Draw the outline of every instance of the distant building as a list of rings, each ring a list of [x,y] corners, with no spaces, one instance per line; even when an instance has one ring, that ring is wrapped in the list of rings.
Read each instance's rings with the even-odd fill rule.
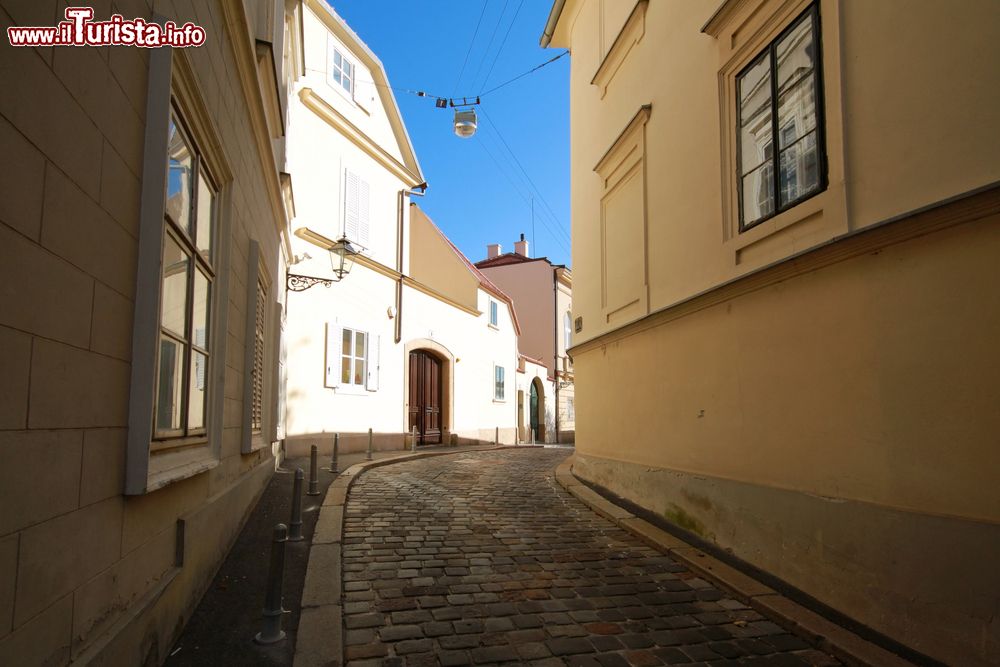
[[[522,330],[518,345],[522,358],[517,396],[519,433],[522,440],[529,440],[533,431],[538,442],[573,442],[575,429],[575,402],[572,359],[566,351],[572,346],[573,330],[572,299],[572,274],[566,266],[552,264],[546,257],[532,258],[529,252],[529,243],[522,233],[513,253],[502,253],[500,244],[488,245],[488,258],[475,264],[478,269],[512,298]],[[546,372],[544,376],[525,371],[524,360],[544,367]]]
[[[1000,546],[1000,157],[1000,22],[995,1],[940,3],[783,0],[556,0],[541,44],[573,50],[570,82],[576,394],[578,413],[574,472],[678,524],[892,639],[950,665],[1000,665],[1000,625],[996,617]]]
[[[286,323],[287,355],[286,451],[304,454],[312,443],[329,452],[336,432],[344,451],[364,449],[371,428],[375,449],[398,449],[409,443],[409,436],[416,428],[419,444],[514,441],[516,412],[514,401],[518,327],[508,296],[476,270],[419,208],[409,202],[426,184],[381,62],[325,1],[307,0],[302,4],[304,72],[292,85],[289,107],[288,170],[295,184],[296,206],[291,243],[296,260],[290,271],[290,291]],[[310,279],[337,280],[327,248],[344,239],[357,251],[350,272],[331,284],[310,286]]]

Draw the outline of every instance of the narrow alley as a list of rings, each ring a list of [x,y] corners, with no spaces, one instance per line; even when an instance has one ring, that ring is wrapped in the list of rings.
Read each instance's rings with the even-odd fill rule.
[[[522,663],[540,665],[653,665],[687,663],[719,665],[840,665],[679,564],[598,515],[561,488],[554,479],[553,469],[568,453],[560,448],[467,452],[385,466],[363,474],[351,489],[344,519],[343,550],[345,657],[347,666]]]

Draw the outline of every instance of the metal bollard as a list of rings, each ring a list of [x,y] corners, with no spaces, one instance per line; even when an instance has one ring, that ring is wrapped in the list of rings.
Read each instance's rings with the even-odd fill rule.
[[[417,432],[417,428],[415,425],[412,429],[411,440],[411,451],[416,451],[417,447],[417,440],[418,436]]]
[[[495,438],[494,443],[495,445],[499,445],[499,428],[498,425],[495,429]]]
[[[333,473],[339,473],[338,462],[339,438],[339,433],[335,433],[334,437],[331,461],[329,468],[323,468],[327,471]]]
[[[310,472],[309,485],[307,495],[313,496],[320,495],[320,491],[318,489],[318,464],[317,460],[318,452],[316,444],[311,446],[310,465]]]
[[[535,441],[535,429],[530,429],[531,439],[531,443],[532,445],[536,444]]]
[[[368,444],[366,460],[371,461],[373,457],[373,437],[372,430],[370,427],[368,430]]]
[[[304,537],[302,530],[302,488],[304,477],[304,471],[299,467],[295,472],[293,491],[291,514],[291,519],[289,524],[288,541],[302,541]]]
[[[265,601],[263,612],[263,630],[255,635],[254,642],[261,644],[271,644],[283,640],[286,636],[282,628],[282,616],[285,611],[282,605],[282,599],[284,560],[288,529],[285,524],[279,523],[274,527]]]

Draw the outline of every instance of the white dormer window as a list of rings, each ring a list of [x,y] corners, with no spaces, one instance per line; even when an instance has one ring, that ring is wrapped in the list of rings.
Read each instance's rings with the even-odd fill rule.
[[[353,96],[355,79],[355,66],[339,49],[333,48],[332,60],[330,70],[330,74],[334,85],[339,86],[350,95]]]

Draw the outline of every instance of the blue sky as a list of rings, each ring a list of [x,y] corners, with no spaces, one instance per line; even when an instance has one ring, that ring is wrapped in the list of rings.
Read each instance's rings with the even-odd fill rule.
[[[473,262],[485,258],[487,243],[500,242],[507,253],[521,232],[532,241],[531,255],[549,257],[553,262],[569,264],[569,119],[568,96],[569,55],[481,99],[478,132],[470,139],[457,138],[452,129],[453,110],[435,108],[434,101],[397,90],[395,94],[429,186],[426,198],[415,200]],[[334,8],[381,59],[394,89],[422,90],[438,96],[473,95],[488,90],[561,53],[560,49],[541,49],[538,44],[551,4],[548,0],[435,0],[416,4],[399,0],[328,0]],[[533,233],[531,210],[532,197],[535,211]],[[468,52],[468,61],[458,82]]]

